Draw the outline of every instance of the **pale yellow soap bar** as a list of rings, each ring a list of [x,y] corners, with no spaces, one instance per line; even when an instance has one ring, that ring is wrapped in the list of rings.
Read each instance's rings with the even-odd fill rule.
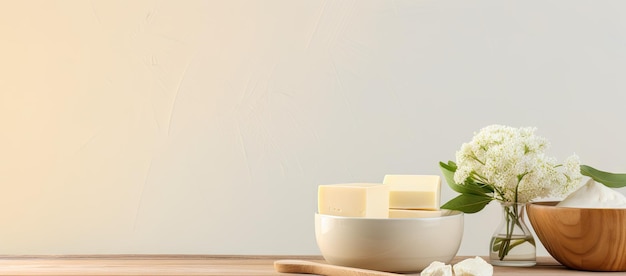
[[[397,209],[411,209],[434,210],[439,210],[440,203],[441,179],[439,175],[386,175],[383,182],[384,184],[389,186],[389,200],[390,208]]]
[[[445,210],[417,210],[397,209],[389,209],[389,218],[429,218],[440,217],[444,215],[449,211]]]
[[[389,200],[389,188],[387,185],[367,183],[349,183],[345,184],[319,185],[318,190],[318,212],[322,214],[353,217],[384,218],[388,218]]]

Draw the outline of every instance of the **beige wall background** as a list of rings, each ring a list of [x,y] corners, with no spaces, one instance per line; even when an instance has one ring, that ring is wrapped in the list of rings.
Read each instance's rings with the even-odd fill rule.
[[[439,174],[438,162],[453,159],[456,150],[478,129],[491,123],[539,127],[539,134],[552,141],[551,154],[560,159],[577,152],[584,163],[611,171],[625,171],[626,1],[540,0],[295,1],[281,0],[249,1],[30,1],[0,1],[0,254],[184,253],[189,254],[318,254],[313,229],[317,185],[358,181],[377,182],[390,173]],[[489,239],[501,216],[495,203],[479,214],[467,215],[464,240],[459,255],[486,255]],[[455,195],[444,185],[443,201]],[[540,246],[539,255],[548,254]]]

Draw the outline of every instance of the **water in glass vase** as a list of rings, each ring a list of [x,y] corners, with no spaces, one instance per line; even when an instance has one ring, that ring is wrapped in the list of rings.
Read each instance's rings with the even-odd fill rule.
[[[524,235],[512,235],[508,240],[506,234],[492,236],[490,252],[490,261],[493,265],[506,266],[521,266],[519,267],[534,266],[536,263],[536,251],[535,242],[532,236]],[[502,256],[504,251],[507,255]]]
[[[503,266],[532,266],[536,264],[536,251],[534,238],[524,222],[525,205],[521,203],[501,202],[503,216],[501,221],[490,242],[490,261],[492,265]]]

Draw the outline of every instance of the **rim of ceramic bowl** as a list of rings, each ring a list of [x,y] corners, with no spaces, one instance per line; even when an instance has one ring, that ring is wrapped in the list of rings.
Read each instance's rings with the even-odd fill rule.
[[[456,210],[452,210],[442,209],[442,211],[446,211],[444,215],[438,217],[416,218],[375,218],[359,217],[337,216],[339,215],[320,214],[319,212],[315,212],[315,216],[334,218],[334,219],[355,220],[369,220],[376,221],[374,220],[389,221],[400,221],[423,220],[434,220],[451,219],[455,218],[459,216],[463,216],[463,212]],[[437,210],[432,210],[435,211]]]

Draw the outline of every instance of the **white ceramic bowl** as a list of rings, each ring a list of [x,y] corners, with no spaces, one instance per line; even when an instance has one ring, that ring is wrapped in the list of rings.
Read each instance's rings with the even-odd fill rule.
[[[343,217],[315,213],[315,230],[317,243],[323,256],[328,263],[338,265],[392,272],[414,272],[421,271],[433,261],[449,263],[456,254],[460,246],[463,234],[463,212],[449,211],[443,217],[427,218],[400,218],[386,219]]]

